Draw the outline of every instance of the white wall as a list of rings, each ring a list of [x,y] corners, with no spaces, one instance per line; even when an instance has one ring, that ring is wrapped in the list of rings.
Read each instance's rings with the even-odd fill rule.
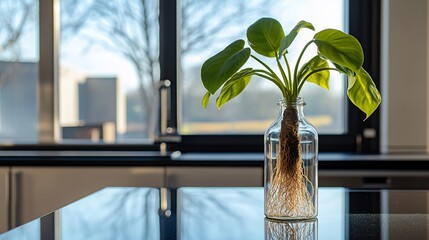
[[[428,75],[428,66],[429,60],[428,43],[428,0],[383,0],[382,33],[382,70],[382,90],[383,104],[381,124],[382,138],[381,147],[384,152],[427,152],[429,141],[429,104],[427,96],[429,92]]]

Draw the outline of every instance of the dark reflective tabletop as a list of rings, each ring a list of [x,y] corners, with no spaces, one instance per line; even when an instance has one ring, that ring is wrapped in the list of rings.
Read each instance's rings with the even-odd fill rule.
[[[319,214],[316,220],[308,221],[282,222],[265,219],[263,212],[263,188],[184,188],[174,189],[134,188],[115,188],[103,189],[48,215],[0,235],[0,239],[21,239],[42,240],[59,239],[65,240],[80,239],[144,239],[219,240],[288,239],[429,239],[429,191],[393,190],[356,190],[341,188],[319,188]]]

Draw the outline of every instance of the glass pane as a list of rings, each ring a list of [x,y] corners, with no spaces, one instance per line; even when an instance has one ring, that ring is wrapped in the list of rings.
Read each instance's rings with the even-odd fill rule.
[[[182,83],[182,125],[180,129],[182,134],[205,134],[240,133],[261,134],[279,113],[276,104],[281,97],[280,91],[272,83],[255,76],[241,95],[217,110],[214,103],[216,97],[212,97],[208,108],[204,110],[201,106],[201,99],[206,92],[201,84],[200,75],[200,69],[204,60],[222,50],[226,45],[239,38],[245,38],[247,27],[259,18],[269,16],[278,19],[287,34],[300,19],[312,22],[317,30],[328,28],[344,29],[345,15],[345,4],[343,0],[330,0],[322,1],[314,0],[292,1],[260,0],[242,0],[232,1],[222,0],[222,4],[217,0],[200,1],[194,0],[183,0],[181,10],[181,30],[180,43],[181,49],[180,64]],[[321,134],[341,134],[346,132],[345,126],[346,112],[345,85],[342,77],[338,74],[332,73],[329,92],[311,83],[305,85],[301,94],[307,104],[306,109],[307,117]],[[295,41],[288,57],[290,62],[294,63],[303,47],[315,34],[311,31],[306,29],[301,31]],[[304,61],[317,54],[314,45],[304,56]],[[255,60],[246,66],[262,68]],[[270,66],[277,68],[275,62],[271,61]]]
[[[3,143],[8,142],[35,143],[38,139],[37,89],[39,52],[38,41],[39,34],[38,21],[38,0],[2,0],[0,3],[0,138]]]
[[[77,0],[61,0],[61,38],[60,61],[60,122],[62,129],[63,139],[71,141],[103,142],[120,142],[132,140],[143,140],[148,138],[154,127],[154,123],[150,116],[154,109],[156,97],[155,87],[159,77],[159,41],[158,0],[116,0],[112,1],[98,0],[81,1]]]
[[[160,238],[160,229],[158,212],[159,208],[159,190],[148,188],[106,188],[94,194],[84,198],[68,206],[61,209],[61,232],[63,240],[82,239],[104,239],[102,240],[139,239],[156,240]]]
[[[38,219],[33,221],[32,221],[9,231],[0,235],[0,240],[10,240],[14,239],[25,240],[36,240],[40,239],[40,234],[41,236],[40,230],[41,226],[40,225],[40,220]]]

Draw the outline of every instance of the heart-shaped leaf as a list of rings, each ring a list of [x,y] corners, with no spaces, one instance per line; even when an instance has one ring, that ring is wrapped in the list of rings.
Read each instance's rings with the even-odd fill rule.
[[[202,100],[202,104],[203,108],[207,108],[209,101],[211,95],[210,92],[206,92],[206,93],[203,98]]]
[[[338,30],[332,29],[325,29],[315,34],[313,42],[317,45],[319,53],[325,58],[337,64],[350,69],[356,72],[361,68],[364,60],[364,56],[362,48],[360,44],[356,38],[350,35]]]
[[[280,58],[283,54],[287,52],[287,50],[292,43],[296,37],[299,31],[303,28],[305,28],[310,29],[314,31],[315,30],[313,25],[311,23],[304,21],[300,21],[291,31],[291,32],[282,39],[280,44],[278,56]]]
[[[250,56],[250,48],[243,48],[245,43],[244,40],[237,40],[229,45],[223,50],[217,54],[210,58],[206,60],[202,66],[201,73],[201,78],[204,86],[212,96],[233,74],[234,74],[246,63]]]
[[[329,90],[329,82],[330,74],[329,70],[317,71],[325,68],[329,68],[329,64],[326,60],[322,59],[318,56],[315,56],[308,62],[307,67],[309,69],[304,77],[304,80],[306,77],[306,81],[314,83],[325,89]]]
[[[216,101],[216,104],[217,108],[220,108],[226,103],[240,94],[246,87],[250,81],[252,76],[252,68],[246,68],[237,73],[229,80],[228,80],[222,88],[221,92],[219,96]]]
[[[349,98],[353,104],[363,111],[366,115],[366,119],[375,111],[381,102],[381,98],[380,94],[375,85],[370,75],[362,68],[357,72],[356,77],[348,77],[348,89],[347,93]]]
[[[276,20],[272,18],[262,18],[258,20],[247,29],[247,38],[250,46],[253,50],[262,55],[268,57],[275,57],[278,51],[281,41],[284,36],[284,32],[282,27],[280,23]]]

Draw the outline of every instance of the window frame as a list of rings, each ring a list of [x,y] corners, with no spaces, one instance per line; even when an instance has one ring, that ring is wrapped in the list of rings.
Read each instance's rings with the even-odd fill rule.
[[[180,7],[179,0],[159,0],[160,74],[160,81],[168,79],[171,84],[168,89],[167,108],[168,106],[167,126],[173,130],[162,134],[158,128],[158,137],[153,144],[136,143],[136,140],[130,143],[100,144],[69,144],[60,142],[59,129],[58,73],[59,67],[58,62],[59,26],[60,22],[59,11],[60,0],[39,0],[39,44],[40,49],[39,60],[38,100],[39,126],[39,143],[33,144],[0,145],[0,149],[48,150],[160,150],[163,143],[167,143],[167,151],[194,152],[263,152],[263,134],[243,135],[244,134],[231,135],[179,135],[178,131],[180,115],[180,92],[178,81],[179,46],[178,28]],[[358,38],[366,54],[364,67],[373,77],[375,84],[380,88],[380,42],[381,16],[381,0],[345,0],[348,13],[348,32]],[[369,119],[363,122],[364,116],[351,102],[347,100],[347,119],[346,126],[348,133],[340,135],[319,134],[319,152],[348,152],[379,153],[380,110],[376,111]],[[364,134],[368,129],[376,133],[374,137]],[[160,110],[158,119],[162,118]]]
[[[348,13],[348,27],[349,33],[358,38],[366,55],[364,67],[371,75],[376,85],[380,87],[380,28],[381,0],[345,0]],[[347,99],[347,120],[346,125],[347,133],[341,135],[327,134],[319,134],[319,152],[350,152],[379,153],[379,123],[380,115],[378,110],[367,120],[362,123],[362,120],[366,117]],[[202,135],[181,135],[181,141],[178,143],[171,143],[171,151],[194,152],[259,152],[263,151],[263,135],[245,135],[241,134],[231,135]],[[179,118],[177,109],[180,109],[180,100],[175,101],[173,97],[170,104],[174,110],[171,125],[174,129],[178,129],[177,120]],[[369,129],[376,132],[375,136],[367,136],[363,133]],[[180,96],[176,93],[181,91],[177,89],[177,84],[174,84],[173,92],[175,97]],[[161,0],[167,4],[175,4],[175,1]],[[178,32],[177,28],[169,28],[170,31]],[[178,62],[179,56],[173,59]],[[170,42],[171,45],[177,44]]]

